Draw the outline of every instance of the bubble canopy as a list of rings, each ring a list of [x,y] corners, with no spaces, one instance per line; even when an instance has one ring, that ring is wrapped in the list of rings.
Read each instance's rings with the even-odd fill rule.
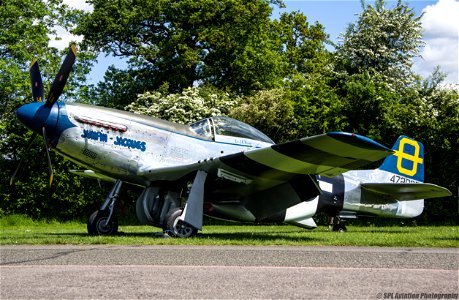
[[[260,131],[249,125],[240,121],[228,117],[222,116],[217,116],[215,117],[207,118],[194,123],[190,125],[191,129],[196,133],[205,137],[215,139],[215,136],[226,136],[235,137],[259,141],[266,143],[273,144],[275,143],[267,136]]]

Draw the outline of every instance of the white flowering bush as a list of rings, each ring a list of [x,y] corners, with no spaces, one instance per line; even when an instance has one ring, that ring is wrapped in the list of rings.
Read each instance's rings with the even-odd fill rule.
[[[416,17],[414,11],[400,1],[392,9],[385,9],[385,0],[377,0],[373,5],[367,5],[363,2],[363,12],[358,15],[358,21],[354,24],[350,24],[345,33],[339,36],[340,41],[337,47],[336,56],[338,60],[344,63],[347,72],[351,74],[358,73],[368,73],[379,81],[386,82],[393,91],[406,87],[414,80],[414,75],[411,69],[413,62],[413,58],[420,56],[420,47],[424,45],[422,38],[422,29],[420,17]]]
[[[217,90],[204,87],[190,87],[177,94],[173,94],[163,95],[160,91],[149,92],[138,95],[138,99],[129,105],[124,109],[136,113],[156,117],[178,123],[186,124],[194,122],[207,117],[219,115],[227,115],[230,110],[237,105],[240,101],[239,97],[230,98],[229,94]]]

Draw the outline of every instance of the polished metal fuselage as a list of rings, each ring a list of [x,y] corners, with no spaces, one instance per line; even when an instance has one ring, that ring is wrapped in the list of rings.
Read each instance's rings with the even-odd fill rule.
[[[197,134],[187,125],[183,125],[132,113],[100,107],[66,103],[65,109],[60,109],[74,126],[63,129],[54,148],[57,152],[80,165],[103,175],[140,185],[149,185],[149,178],[138,175],[147,170],[154,170],[191,164],[201,160],[211,159],[226,155],[251,149],[269,146],[270,144],[237,138],[225,137],[225,142],[219,142],[207,137]]]

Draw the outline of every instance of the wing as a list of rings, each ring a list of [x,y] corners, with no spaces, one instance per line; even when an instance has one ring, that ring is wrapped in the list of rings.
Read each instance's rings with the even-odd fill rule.
[[[352,169],[357,169],[387,156],[392,153],[392,150],[372,140],[365,137],[353,134],[343,133],[329,133],[325,134],[276,145],[269,147],[245,152],[242,156],[240,153],[220,158],[226,165],[243,170],[254,175],[259,175],[274,170],[285,173],[322,175],[332,177]]]
[[[97,173],[92,170],[69,170],[70,173],[75,174],[79,176],[90,178],[107,181],[110,182],[115,182],[116,180],[117,179],[101,174],[102,173]]]
[[[392,150],[369,139],[359,135],[344,133],[328,133],[259,149],[252,150],[201,161],[191,164],[158,169],[153,169],[141,171],[137,174],[149,181],[174,181],[200,169],[208,173],[205,185],[206,192],[205,201],[216,203],[236,203],[241,204],[245,207],[259,220],[268,217],[277,212],[304,201],[309,201],[321,192],[313,175],[318,174],[328,176],[334,176],[349,170],[358,168],[385,157],[392,153]]]
[[[379,198],[385,199],[391,202],[397,200],[405,201],[423,199],[445,197],[451,196],[452,194],[449,190],[443,187],[432,184],[426,183],[365,183],[360,185],[364,193],[369,193],[374,194]]]
[[[217,158],[200,161],[190,164],[157,169],[142,170],[137,174],[151,181],[162,180],[175,180],[191,172],[198,170],[210,171],[218,167],[231,172],[225,174],[229,176],[235,171],[234,175],[239,174],[242,181],[251,180],[255,178],[265,178],[280,179],[294,175],[321,175],[332,177],[353,169],[357,169],[390,155],[392,150],[368,138],[359,135],[340,132],[335,132],[315,136],[281,144],[273,145],[269,147],[231,154]]]

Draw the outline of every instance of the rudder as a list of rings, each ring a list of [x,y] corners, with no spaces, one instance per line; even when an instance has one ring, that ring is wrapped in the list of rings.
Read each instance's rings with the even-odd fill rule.
[[[400,136],[397,140],[392,148],[395,152],[385,159],[379,169],[387,171],[420,182],[424,182],[424,147],[422,143],[406,136]]]

